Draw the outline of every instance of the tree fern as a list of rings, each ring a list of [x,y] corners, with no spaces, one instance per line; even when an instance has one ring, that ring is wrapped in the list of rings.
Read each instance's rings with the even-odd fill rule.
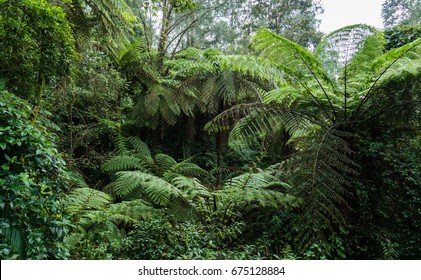
[[[234,106],[214,118],[205,128],[211,133],[231,129],[229,142],[244,145],[256,143],[256,139],[264,146],[262,141],[282,130],[286,135],[289,143],[293,148],[294,154],[285,154],[290,157],[280,165],[277,175],[282,174],[281,180],[288,182],[292,187],[287,191],[301,203],[300,213],[292,223],[292,229],[298,233],[297,240],[301,240],[302,248],[306,248],[318,240],[322,240],[332,233],[345,226],[352,187],[348,179],[356,174],[357,165],[352,161],[353,154],[349,145],[355,132],[365,121],[409,103],[412,100],[393,100],[397,97],[386,96],[384,88],[393,79],[406,79],[420,75],[420,40],[383,54],[383,36],[374,28],[363,25],[356,25],[343,28],[327,36],[321,43],[314,54],[298,45],[265,29],[258,31],[252,40],[252,46],[262,59],[267,59],[271,65],[275,65],[281,73],[274,88],[260,94],[261,99],[257,102]],[[264,185],[264,181],[255,181],[256,185]],[[250,197],[258,195],[251,192]],[[248,201],[248,196],[241,199]]]

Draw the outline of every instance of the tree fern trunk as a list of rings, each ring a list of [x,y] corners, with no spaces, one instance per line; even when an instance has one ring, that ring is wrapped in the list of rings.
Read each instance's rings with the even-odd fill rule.
[[[217,189],[221,188],[222,184],[222,173],[221,175],[222,167],[222,156],[224,148],[224,144],[225,134],[224,132],[218,132],[216,135],[216,149],[217,157],[216,176],[216,189]]]

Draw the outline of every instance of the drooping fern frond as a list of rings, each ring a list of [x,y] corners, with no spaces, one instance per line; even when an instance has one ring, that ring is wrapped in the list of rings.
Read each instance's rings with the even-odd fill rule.
[[[123,31],[131,31],[127,30],[136,19],[133,13],[129,7],[124,0],[113,0],[109,1],[99,0],[91,0],[89,1],[85,1],[90,7],[92,12],[96,18],[102,29],[112,36],[115,37],[124,42],[126,39],[126,35]]]
[[[161,77],[161,76],[158,70],[155,66],[155,60],[158,53],[151,51],[149,51],[142,41],[139,41],[126,46],[121,52],[119,59],[119,63],[122,69],[129,77],[138,79],[142,81],[142,83],[151,84],[157,82]]]
[[[134,156],[128,155],[117,155],[106,161],[102,166],[102,170],[106,171],[107,172],[114,172],[131,170],[135,170],[142,169],[143,165],[142,164],[142,160]]]
[[[156,154],[154,158],[155,158],[155,162],[159,169],[163,171],[164,173],[167,169],[168,170],[177,164],[177,161],[173,158],[170,156],[166,154]]]
[[[128,138],[129,143],[132,145],[138,155],[142,155],[140,156],[151,158],[151,153],[147,144],[142,141],[137,137],[134,137],[132,136]]]
[[[276,209],[295,207],[297,203],[296,199],[292,196],[284,193],[278,190],[280,187],[285,188],[289,188],[289,186],[278,179],[262,171],[258,173],[249,173],[243,174],[228,181],[223,188],[213,193],[214,199],[218,203],[215,203],[214,208],[217,207],[216,213],[222,213],[222,221],[228,221],[236,218],[248,212],[261,207]]]
[[[208,201],[212,198],[212,193],[208,189],[208,188],[201,184],[199,180],[195,178],[191,178],[183,176],[177,176],[172,179],[171,182],[175,187],[179,189],[181,193],[180,197],[184,203],[178,203],[184,206],[178,208],[183,208],[185,215],[183,216],[192,217],[192,218],[196,215],[201,215],[199,216],[208,215],[211,213],[211,208]]]
[[[69,193],[67,198],[68,202],[68,206],[67,207],[70,212],[74,214],[79,214],[85,211],[90,210],[102,210],[109,206],[112,201],[112,197],[106,193],[87,187],[82,188],[78,188],[74,189]]]
[[[183,175],[184,176],[194,178],[203,178],[207,176],[208,176],[208,172],[194,163],[188,162],[185,160],[177,164],[171,168],[170,172]]]
[[[87,1],[79,0],[74,0],[72,1],[57,1],[59,5],[63,8],[66,13],[69,20],[73,25],[76,36],[82,41],[89,39],[90,31],[95,27],[99,27],[105,34],[114,39],[114,43],[119,44],[127,42],[127,36],[132,30],[132,26],[136,19],[130,8],[124,0],[91,0]]]
[[[240,150],[245,147],[255,144],[257,139],[263,141],[275,135],[280,131],[287,133],[290,141],[303,136],[309,133],[313,127],[306,113],[302,114],[282,105],[283,100],[275,95],[280,93],[274,89],[271,96],[268,94],[264,95],[264,101],[271,104],[258,103],[237,105],[226,111],[220,114],[208,123],[204,128],[210,133],[214,133],[232,128],[229,135],[229,143],[232,147]]]
[[[164,180],[154,175],[146,173],[139,171],[124,171],[115,173],[118,177],[114,184],[116,194],[120,196],[126,196],[132,192],[138,189],[142,191],[151,201],[159,205],[166,206],[171,200],[171,198],[179,196],[180,191],[171,184]]]
[[[107,210],[106,209],[106,214],[111,221],[115,222],[136,223],[143,220],[149,220],[154,217],[158,216],[161,211],[155,208],[145,201],[140,199],[134,199],[136,200],[125,201],[115,204],[111,204]]]
[[[205,125],[205,129],[209,134],[213,134],[224,131],[228,131],[236,121],[245,116],[256,110],[262,109],[265,105],[259,102],[255,102],[257,103],[253,103],[241,104],[235,105],[221,113],[215,117]]]
[[[347,142],[343,139],[352,136],[348,133],[342,132],[333,128],[316,130],[313,135],[307,137],[300,142],[300,151],[284,162],[282,170],[286,172],[288,182],[292,185],[291,192],[292,195],[302,200],[301,211],[303,212],[293,221],[292,228],[298,231],[297,239],[305,247],[313,243],[316,239],[324,240],[326,236],[346,224],[346,214],[348,210],[347,196],[350,192],[349,188],[351,187],[348,177],[353,174],[356,174],[356,164],[352,161],[350,157],[352,153]]]
[[[201,199],[206,198],[211,196],[211,192],[203,185],[201,184],[199,180],[195,178],[191,178],[183,176],[177,176],[171,180],[171,183],[180,190],[184,198],[190,201],[197,199]]]
[[[21,229],[16,225],[9,225],[5,228],[1,227],[1,235],[5,234],[5,239],[18,254],[20,259],[25,259],[26,257],[26,252],[27,244],[26,244],[24,235]]]

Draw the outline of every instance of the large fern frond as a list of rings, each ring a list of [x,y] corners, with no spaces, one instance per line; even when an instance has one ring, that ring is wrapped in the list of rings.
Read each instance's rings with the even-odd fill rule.
[[[113,38],[116,43],[119,44],[127,42],[127,35],[131,32],[132,25],[136,20],[135,16],[130,8],[124,0],[91,0],[87,1],[77,0],[71,1],[59,1],[59,5],[62,6],[66,13],[70,22],[73,23],[75,33],[79,39],[83,41],[88,38],[92,29],[97,26],[109,36]]]
[[[275,103],[283,102],[280,98],[268,95],[265,96],[266,101],[273,104],[264,104],[260,103],[236,105],[222,113],[209,122],[204,128],[211,133],[227,130],[232,127],[229,136],[229,144],[233,147],[241,150],[243,147],[252,145],[256,143],[256,138],[262,141],[275,135],[281,130],[288,134],[289,141],[299,138],[309,133],[314,128],[308,116],[287,108]],[[277,91],[273,91],[273,96],[280,93]]]
[[[5,234],[5,239],[18,254],[20,259],[25,259],[26,257],[26,251],[27,245],[25,239],[24,234],[19,226],[15,225],[9,225],[5,228],[0,230],[2,231],[1,234]]]
[[[155,155],[155,162],[158,167],[159,168],[164,172],[170,169],[177,164],[177,161],[173,158],[170,156],[166,154],[159,154]]]
[[[161,212],[160,210],[155,208],[145,201],[140,199],[125,201],[115,204],[111,204],[105,212],[109,219],[114,222],[118,222],[122,221],[126,223],[136,223],[142,220],[149,220],[154,217],[157,217]]]
[[[263,57],[271,61],[285,73],[288,82],[302,89],[302,93],[310,96],[318,105],[323,111],[326,117],[332,120],[336,118],[337,113],[332,100],[334,96],[332,88],[335,86],[335,83],[318,59],[309,51],[295,43],[283,37],[277,35],[265,29],[260,29],[252,39],[252,47]],[[319,101],[321,98],[325,99],[326,105]],[[317,96],[318,92],[321,95]]]
[[[293,221],[292,228],[298,230],[297,240],[300,240],[301,244],[306,247],[317,239],[322,240],[333,231],[346,224],[346,215],[348,208],[347,197],[350,192],[351,185],[348,179],[349,176],[356,173],[356,165],[350,158],[352,152],[344,138],[352,136],[348,133],[342,132],[333,128],[327,129],[319,129],[302,141],[299,147],[301,151],[296,154],[290,159],[284,162],[283,169],[286,173],[288,182],[292,185],[291,194],[302,200],[301,211],[303,212]]]
[[[117,155],[106,161],[102,166],[102,170],[106,171],[107,172],[112,172],[114,173],[120,171],[135,170],[142,169],[143,165],[142,164],[142,160],[134,156],[128,155]]]
[[[136,152],[138,156],[140,156],[139,155],[144,157],[151,158],[151,153],[149,148],[146,143],[145,143],[137,137],[131,136],[132,137],[128,137],[128,142],[132,145]]]
[[[136,42],[126,46],[121,52],[119,60],[119,63],[123,71],[128,74],[129,77],[133,78],[138,79],[143,83],[150,84],[158,82],[161,76],[158,70],[155,65],[157,53],[155,52],[148,51],[142,42]]]
[[[126,33],[123,31],[129,31],[132,24],[136,19],[133,13],[130,8],[124,0],[113,0],[109,1],[99,0],[90,0],[85,3],[90,7],[92,12],[95,16],[102,29],[112,36],[117,38],[123,42],[127,41],[126,40]]]
[[[272,176],[263,172],[258,173],[243,174],[237,177],[230,179],[222,189],[215,192],[223,201],[223,205],[230,206],[248,206],[271,207],[275,208],[284,207],[289,207],[295,205],[295,198],[291,196],[276,190],[275,189],[280,186],[287,188],[291,187]]]
[[[169,172],[182,175],[187,177],[196,178],[204,178],[208,176],[209,175],[207,171],[195,164],[190,162],[187,161],[189,160],[185,160],[179,163],[178,163],[172,167],[169,171]]]
[[[347,68],[352,60],[356,66],[363,66],[359,69],[354,69],[363,71],[366,64],[383,52],[383,42],[381,34],[377,29],[368,25],[359,24],[344,27],[331,33],[324,37],[315,50],[315,54],[318,60],[323,63],[333,77],[340,77],[344,78],[344,71],[347,71]],[[366,40],[370,37],[369,41]]]
[[[68,204],[67,208],[71,213],[75,214],[79,214],[85,211],[90,210],[102,210],[109,206],[112,201],[112,197],[106,193],[87,187],[82,188],[78,188],[74,189],[69,193],[67,198]]]
[[[116,194],[120,196],[126,196],[132,192],[138,189],[142,191],[151,201],[159,205],[163,205],[164,206],[169,204],[172,198],[176,197],[180,195],[180,191],[171,184],[164,180],[156,176],[139,171],[124,171],[115,173],[118,177],[114,185]]]
[[[389,109],[374,105],[379,105],[384,96],[380,95],[381,89],[391,81],[395,80],[404,80],[408,77],[421,75],[421,38],[399,48],[394,49],[373,60],[370,65],[371,69],[370,76],[366,80],[366,90],[362,93],[362,97],[357,104],[353,112],[353,118],[356,120],[361,121],[365,119],[365,114],[372,112],[374,107],[381,107],[384,112],[390,111]],[[406,105],[405,103],[393,105],[403,106]]]
[[[183,176],[177,176],[171,180],[171,183],[181,191],[184,198],[188,200],[201,199],[206,198],[211,196],[211,192],[203,185],[201,184],[199,180],[195,178],[191,178]]]

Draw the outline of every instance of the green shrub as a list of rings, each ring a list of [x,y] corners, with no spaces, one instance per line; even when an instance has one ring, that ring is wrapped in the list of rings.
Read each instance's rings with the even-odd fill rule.
[[[1,211],[0,222],[0,258],[5,259],[9,258],[36,259],[67,258],[67,250],[61,241],[63,237],[68,231],[70,225],[66,214],[63,210],[62,198],[64,193],[66,175],[65,166],[52,141],[52,137],[46,131],[40,122],[30,123],[31,109],[25,102],[11,94],[3,91],[0,95],[0,204]]]

